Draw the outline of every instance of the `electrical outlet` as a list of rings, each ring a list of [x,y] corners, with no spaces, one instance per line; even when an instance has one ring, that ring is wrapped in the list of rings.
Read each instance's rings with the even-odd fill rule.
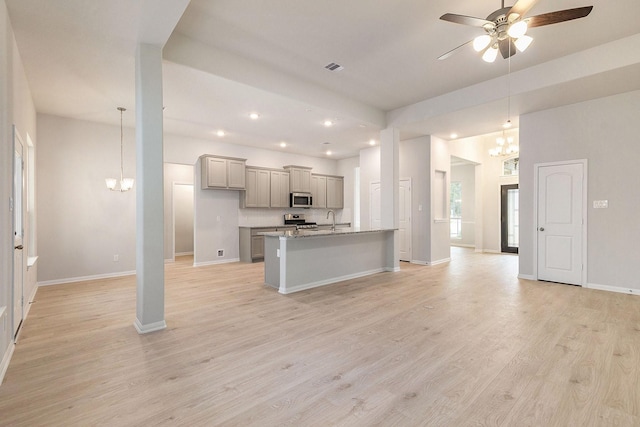
[[[115,254],[113,257],[113,261],[116,262],[120,261],[119,260],[119,255]]]
[[[221,219],[222,218],[218,215],[216,218],[217,221],[219,222]]]
[[[219,257],[223,257],[224,255],[224,251],[223,249],[219,249],[217,252],[217,256]]]
[[[595,209],[599,209],[608,208],[608,200],[594,200],[593,203],[593,208]]]

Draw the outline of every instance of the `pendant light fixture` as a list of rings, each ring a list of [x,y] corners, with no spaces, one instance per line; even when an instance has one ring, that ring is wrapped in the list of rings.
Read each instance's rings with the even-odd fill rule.
[[[120,188],[117,187],[117,179],[113,178],[106,178],[105,180],[107,188],[112,191],[126,192],[133,188],[134,180],[133,178],[124,178],[123,169],[123,112],[127,110],[123,107],[117,107],[117,110],[120,111]]]
[[[494,157],[505,156],[518,153],[519,149],[518,145],[514,144],[514,140],[512,136],[506,137],[505,130],[511,128],[512,124],[510,118],[510,91],[511,83],[510,85],[511,61],[511,55],[509,55],[508,60],[507,89],[507,119],[502,126],[502,136],[496,139],[496,147],[489,150],[489,156]]]

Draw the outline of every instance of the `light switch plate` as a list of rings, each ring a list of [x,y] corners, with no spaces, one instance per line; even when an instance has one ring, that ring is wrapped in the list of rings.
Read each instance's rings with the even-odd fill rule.
[[[593,203],[593,208],[595,209],[608,208],[608,200],[594,200]]]

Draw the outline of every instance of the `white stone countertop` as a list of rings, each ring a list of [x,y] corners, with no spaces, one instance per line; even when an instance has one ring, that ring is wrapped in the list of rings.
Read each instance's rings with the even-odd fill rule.
[[[295,228],[295,224],[287,224],[285,225],[281,224],[279,225],[270,226],[260,225],[240,225],[239,228],[243,228],[260,229],[262,228],[269,229]],[[336,227],[350,226],[351,223],[346,222],[344,223],[336,223]],[[317,227],[322,227],[331,226],[331,223],[317,223]]]
[[[257,234],[272,237],[299,238],[340,235],[367,233],[373,233],[398,230],[396,229],[381,229],[359,228],[346,228],[337,228],[334,230],[317,230],[305,229],[288,231],[288,230],[272,232],[262,232]]]

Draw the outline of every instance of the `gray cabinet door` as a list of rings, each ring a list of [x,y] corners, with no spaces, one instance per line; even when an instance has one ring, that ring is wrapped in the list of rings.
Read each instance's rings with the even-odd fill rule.
[[[205,164],[206,170],[206,187],[213,188],[219,187],[220,188],[227,188],[227,160],[212,157],[208,157]]]
[[[327,177],[319,175],[311,175],[311,183],[312,205],[313,208],[327,208]]]

